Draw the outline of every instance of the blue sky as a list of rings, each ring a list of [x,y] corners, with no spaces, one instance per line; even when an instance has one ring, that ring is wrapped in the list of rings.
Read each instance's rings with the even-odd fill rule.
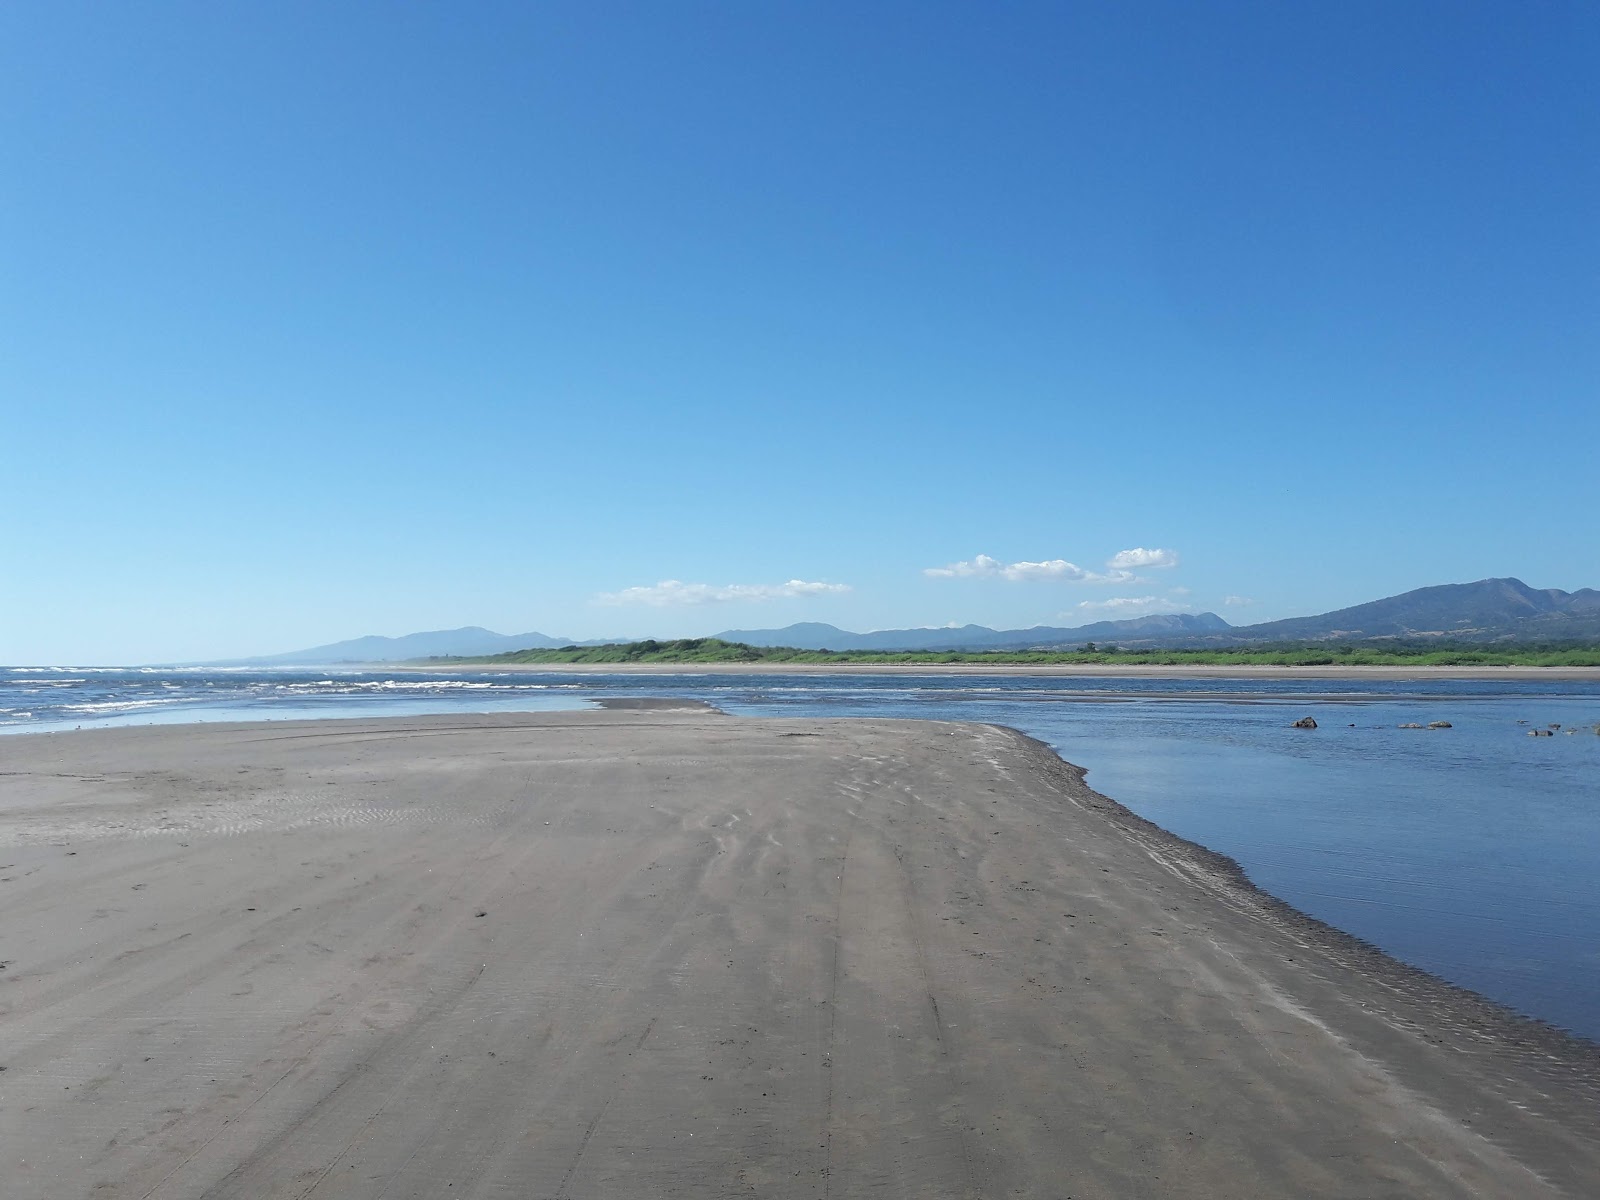
[[[574,636],[683,635],[819,619],[847,627],[1069,624],[1155,608],[1212,609],[1239,623],[1323,610],[1431,583],[1516,574],[1537,587],[1600,585],[1600,221],[1600,10],[1590,4],[406,4],[82,5],[54,0],[0,9],[0,429],[9,512],[0,537],[0,661],[126,662],[265,653],[351,636],[473,624]],[[1167,552],[1155,566],[1111,567],[1132,550]]]

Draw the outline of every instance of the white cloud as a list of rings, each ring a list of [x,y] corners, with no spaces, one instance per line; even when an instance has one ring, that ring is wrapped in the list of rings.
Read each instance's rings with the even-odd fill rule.
[[[953,563],[946,566],[925,569],[924,574],[931,577],[954,578],[972,578],[995,577],[1016,581],[1046,579],[1081,580],[1088,573],[1075,564],[1062,559],[1033,562],[1025,561],[1005,563],[980,553],[970,560]]]
[[[1098,601],[1083,601],[1077,606],[1079,610],[1125,616],[1141,615],[1158,612],[1172,612],[1181,610],[1181,605],[1171,599],[1151,595],[1136,597],[1114,597]]]
[[[843,593],[851,590],[849,585],[807,581],[795,579],[779,584],[732,584],[720,586],[671,580],[660,581],[657,585],[628,587],[617,592],[597,594],[595,602],[608,605],[643,605],[657,607],[684,605],[690,606],[731,602],[762,602],[770,600]]]
[[[1223,603],[1227,606],[1250,606],[1256,602],[1251,598],[1237,595],[1229,595],[1224,597]]]
[[[923,574],[937,578],[1000,578],[1015,582],[1049,580],[1102,584],[1131,582],[1135,577],[1129,571],[1117,569],[1104,573],[1090,571],[1064,559],[1007,563],[980,553],[972,559],[949,564],[943,567],[925,568]]]
[[[1120,551],[1107,561],[1107,566],[1112,569],[1170,568],[1178,566],[1179,557],[1175,551],[1157,548],[1149,549],[1139,547]]]

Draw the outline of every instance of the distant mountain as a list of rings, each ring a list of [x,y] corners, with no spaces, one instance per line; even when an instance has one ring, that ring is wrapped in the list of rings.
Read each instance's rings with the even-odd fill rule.
[[[714,635],[722,640],[756,646],[785,646],[799,649],[956,651],[998,649],[1010,650],[1081,645],[1089,641],[1116,640],[1120,645],[1230,632],[1233,628],[1215,613],[1192,614],[1160,614],[1128,619],[1097,622],[1086,626],[1063,628],[1042,626],[1016,630],[997,630],[972,624],[956,628],[916,628],[854,633],[827,624],[801,623],[777,629],[753,630],[731,630]]]
[[[1231,636],[1247,641],[1319,641],[1335,639],[1418,638],[1434,637],[1474,641],[1511,640],[1571,640],[1600,637],[1600,591],[1587,588],[1570,593],[1556,589],[1534,589],[1515,578],[1495,578],[1468,583],[1433,586],[1315,616],[1288,619],[1236,628]]]
[[[1213,613],[1155,615],[1068,628],[1042,627],[999,631],[974,624],[954,629],[898,629],[856,634],[823,624],[798,624],[779,629],[725,631],[717,637],[759,646],[790,646],[801,649],[942,651],[1071,647],[1090,641],[1109,642],[1129,648],[1219,646],[1266,642],[1437,638],[1458,641],[1555,641],[1600,639],[1600,591],[1590,588],[1568,593],[1559,589],[1534,589],[1514,577],[1427,587],[1324,614],[1235,627]]]
[[[855,633],[822,623],[799,623],[776,629],[728,630],[714,636],[729,642],[802,649],[956,651],[1074,647],[1090,642],[1109,642],[1125,648],[1220,646],[1265,642],[1437,638],[1459,641],[1535,641],[1600,640],[1600,591],[1588,587],[1575,592],[1532,588],[1513,577],[1428,587],[1324,614],[1235,627],[1215,614],[1159,614],[1066,628],[1043,626],[1002,631],[972,624],[957,628],[914,628]],[[604,639],[576,642],[535,632],[506,636],[477,626],[392,637],[369,636],[293,652],[238,661],[256,665],[321,665],[392,662],[439,656],[483,656],[517,650],[602,645]]]
[[[537,632],[515,635],[504,635],[479,627],[464,627],[458,629],[422,632],[396,637],[368,636],[287,653],[241,660],[252,665],[325,665],[400,661],[437,656],[478,656],[532,648],[556,648],[572,644],[571,640],[555,638]]]

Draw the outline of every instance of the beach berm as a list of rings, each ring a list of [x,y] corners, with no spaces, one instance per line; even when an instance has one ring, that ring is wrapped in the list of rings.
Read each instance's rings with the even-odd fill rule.
[[[327,1197],[1135,1197],[1600,1196],[1600,1050],[1424,976],[1258,893],[1228,862],[1157,829],[1087,787],[1080,772],[1025,736],[995,726],[908,721],[733,718],[683,701],[603,711],[128,728],[0,738],[0,1194],[11,1200]]]

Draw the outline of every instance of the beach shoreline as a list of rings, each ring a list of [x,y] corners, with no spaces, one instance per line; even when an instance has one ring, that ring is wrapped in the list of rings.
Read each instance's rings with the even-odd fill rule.
[[[1,1168],[31,1196],[104,1195],[252,1195],[320,1170],[343,1196],[394,1188],[471,1195],[515,1178],[540,1195],[659,1194],[668,1181],[715,1193],[743,1180],[769,1195],[864,1194],[894,1179],[922,1194],[1173,1194],[1281,1195],[1353,1194],[1380,1182],[1411,1195],[1583,1193],[1600,1185],[1600,1049],[1416,971],[1258,891],[1234,865],[1103,798],[1045,745],[998,726],[893,720],[736,718],[674,700],[630,700],[604,711],[109,728],[8,740],[0,806],[7,906],[0,920],[0,1000],[10,1030],[0,1080]]]
[[[353,669],[415,673],[444,673],[609,674],[651,676],[744,675],[812,675],[993,676],[997,677],[1288,680],[1377,680],[1381,681],[1484,680],[1600,682],[1600,667],[1388,666],[1248,666],[1101,664],[1033,664],[919,663],[915,664],[821,663],[585,663],[563,664],[453,663],[327,664],[327,669]]]

